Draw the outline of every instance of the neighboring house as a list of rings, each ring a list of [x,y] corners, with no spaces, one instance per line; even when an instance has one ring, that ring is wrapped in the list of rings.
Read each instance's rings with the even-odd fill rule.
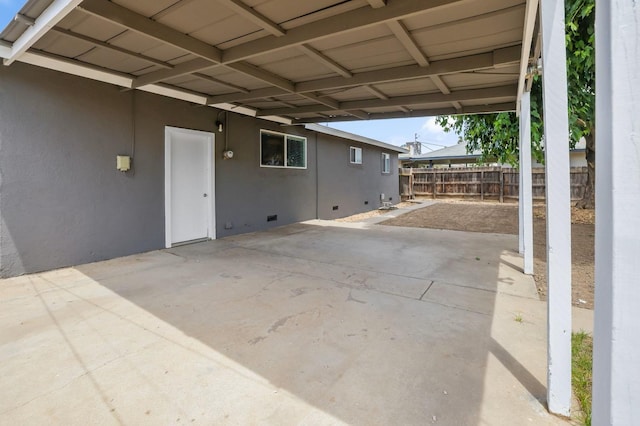
[[[161,248],[185,241],[228,236],[316,218],[331,219],[378,208],[383,201],[398,201],[398,153],[404,149],[316,124],[292,126],[194,105],[190,103],[140,91],[122,91],[119,87],[16,62],[10,67],[0,67],[0,216],[0,275],[4,277],[116,257]],[[116,169],[117,155],[131,157],[131,170],[123,172]]]
[[[502,165],[497,162],[478,164],[481,157],[481,150],[475,150],[471,152],[467,152],[467,147],[466,143],[462,142],[455,145],[425,153],[407,154],[400,154],[399,158],[403,167],[407,168],[436,167],[469,167],[482,165],[497,166]],[[575,148],[570,150],[570,167],[587,167],[585,152],[586,146],[583,138],[576,144]],[[534,160],[532,166],[535,167],[542,167],[544,166]],[[505,167],[511,167],[508,165],[503,165]]]

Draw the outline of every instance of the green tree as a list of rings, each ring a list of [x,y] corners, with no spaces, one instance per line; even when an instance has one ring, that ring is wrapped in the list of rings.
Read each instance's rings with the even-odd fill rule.
[[[594,208],[595,158],[595,61],[594,38],[595,0],[565,0],[567,64],[570,145],[571,149],[584,136],[586,143],[586,156],[588,167],[588,180],[584,197],[577,205],[583,208]],[[519,122],[514,112],[477,115],[443,116],[437,117],[437,122],[447,131],[454,131],[463,135],[469,152],[480,150],[482,154],[480,161],[497,161],[517,166],[518,159]],[[545,159],[541,142],[543,136],[541,79],[535,76],[531,91],[532,137],[532,153],[540,163]]]

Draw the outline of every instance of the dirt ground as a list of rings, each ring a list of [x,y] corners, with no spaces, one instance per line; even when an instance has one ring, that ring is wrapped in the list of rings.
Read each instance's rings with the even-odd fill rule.
[[[518,210],[516,204],[502,204],[490,202],[481,202],[449,200],[441,201],[431,206],[413,211],[382,223],[384,225],[417,227],[491,233],[518,234]],[[572,303],[583,308],[593,309],[594,287],[594,238],[595,234],[594,221],[594,211],[572,208]],[[547,293],[546,270],[546,226],[544,205],[534,206],[534,278],[541,298],[545,301]]]
[[[368,218],[378,216],[388,212],[389,210],[376,209],[362,213],[342,218],[336,219],[336,221],[341,222],[358,222]],[[399,208],[407,207],[414,204],[410,202],[400,202],[392,207]]]

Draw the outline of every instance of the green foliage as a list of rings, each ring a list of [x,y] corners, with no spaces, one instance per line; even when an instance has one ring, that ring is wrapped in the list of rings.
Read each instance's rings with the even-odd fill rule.
[[[572,382],[574,393],[580,405],[583,416],[583,424],[587,426],[591,425],[592,384],[592,363],[593,341],[591,336],[583,332],[572,333]]]
[[[566,32],[570,146],[573,147],[582,136],[593,133],[594,125],[595,93],[594,11],[595,0],[565,0],[566,20]],[[519,120],[514,113],[495,113],[491,114],[451,116],[439,116],[436,120],[447,132],[454,131],[465,136],[468,152],[479,150],[481,154],[480,162],[498,162],[517,166],[518,162]],[[544,156],[541,140],[543,135],[542,108],[543,108],[541,78],[535,77],[531,92],[531,112],[532,152],[537,161],[543,162]]]

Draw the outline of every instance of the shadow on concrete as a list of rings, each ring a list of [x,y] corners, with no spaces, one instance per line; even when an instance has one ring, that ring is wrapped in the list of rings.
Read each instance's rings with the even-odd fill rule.
[[[157,419],[182,413],[180,418],[207,423],[336,424],[464,424],[499,423],[505,417],[486,408],[486,388],[521,387],[539,401],[544,401],[545,389],[541,382],[491,335],[498,287],[518,284],[500,274],[504,253],[516,243],[514,236],[377,226],[367,230],[331,222],[315,221],[252,234],[80,266],[63,273],[46,273],[35,292],[59,296],[76,304],[52,311],[53,319],[85,371],[91,373],[94,388],[109,401],[104,408],[118,411],[124,420]],[[77,322],[91,323],[92,343],[105,360],[112,351],[116,354],[102,365],[87,352],[87,334],[78,334]],[[505,397],[506,410],[517,418],[520,409],[531,409],[529,402],[516,394],[512,401]],[[486,369],[491,353],[508,371],[507,379]]]

